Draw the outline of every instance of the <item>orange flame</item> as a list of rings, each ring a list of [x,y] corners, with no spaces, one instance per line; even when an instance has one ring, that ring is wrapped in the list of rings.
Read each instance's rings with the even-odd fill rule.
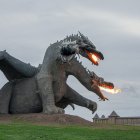
[[[100,60],[94,53],[91,53],[87,51],[87,54],[89,58],[94,64],[98,65],[98,64]]]
[[[94,54],[91,54],[92,59],[96,62],[99,62],[100,59]]]
[[[116,94],[122,91],[121,90],[121,89],[115,87],[112,89],[99,86],[100,90],[103,90],[112,94]]]

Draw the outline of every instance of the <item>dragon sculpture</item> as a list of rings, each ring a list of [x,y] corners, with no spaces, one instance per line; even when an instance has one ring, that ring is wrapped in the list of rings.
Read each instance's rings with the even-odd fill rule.
[[[5,51],[0,51],[0,68],[8,80],[8,83],[5,84],[0,91],[0,114],[4,114],[29,113],[38,113],[40,112],[50,114],[57,114],[64,113],[64,108],[70,105],[74,108],[74,104],[84,107],[88,108],[90,110],[94,113],[97,108],[96,102],[89,100],[82,96],[69,86],[66,82],[69,75],[75,76],[80,82],[84,86],[89,90],[97,94],[103,101],[108,100],[104,96],[100,90],[99,85],[104,85],[114,87],[112,83],[104,81],[104,78],[98,77],[95,73],[88,70],[83,67],[81,63],[77,60],[77,56],[80,55],[90,60],[93,64],[98,65],[98,61],[94,61],[91,57],[93,53],[98,59],[103,60],[104,58],[102,53],[98,51],[92,42],[85,36],[79,32],[79,34],[67,36],[65,39],[56,42],[56,43],[52,44],[48,47],[42,64],[37,67],[32,66],[21,61],[15,58],[9,54]]]

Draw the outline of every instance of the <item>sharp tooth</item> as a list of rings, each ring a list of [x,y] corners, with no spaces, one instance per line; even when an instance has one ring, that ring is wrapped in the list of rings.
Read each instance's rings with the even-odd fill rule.
[[[88,72],[89,73],[90,73],[89,69]]]
[[[61,57],[62,61],[64,61],[64,57],[62,55]]]
[[[78,52],[78,56],[80,60],[80,56]]]
[[[77,61],[77,57],[75,56],[74,57]]]
[[[64,61],[66,61],[66,59],[67,58],[63,57]]]
[[[87,67],[86,69],[87,73],[89,71]]]

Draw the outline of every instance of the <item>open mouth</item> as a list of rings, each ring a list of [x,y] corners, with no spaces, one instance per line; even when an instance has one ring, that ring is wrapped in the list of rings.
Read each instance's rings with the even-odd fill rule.
[[[102,90],[112,94],[116,94],[122,91],[121,90],[121,89],[115,87],[112,89],[100,86],[99,85],[100,90]]]
[[[93,64],[98,65],[99,65],[100,60],[102,60],[100,56],[96,53],[92,53],[86,50],[86,53],[89,59]]]
[[[122,89],[120,89],[116,87],[113,87],[115,86],[111,83],[105,82],[101,84],[99,84],[100,91],[101,90],[112,94],[116,94],[122,91],[120,90]]]

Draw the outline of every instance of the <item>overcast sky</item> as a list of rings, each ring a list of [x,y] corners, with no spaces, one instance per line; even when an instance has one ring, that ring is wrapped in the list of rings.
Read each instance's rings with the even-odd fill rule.
[[[99,67],[94,66],[86,60],[82,58],[83,65],[88,67],[88,69],[92,70],[99,75],[103,77],[108,81],[114,82],[116,86],[122,88],[122,93],[111,95],[108,93],[104,93],[110,100],[105,102],[98,101],[98,97],[93,93],[90,92],[81,85],[73,76],[68,79],[68,84],[82,95],[95,101],[98,103],[98,108],[97,113],[101,116],[103,113],[106,117],[114,110],[121,116],[140,116],[140,70],[140,1],[138,0],[72,0],[68,1],[64,0],[14,0],[0,0],[0,50],[5,50],[17,58],[25,62],[29,62],[33,65],[37,65],[42,62],[46,50],[49,45],[57,40],[63,39],[66,35],[75,34],[78,30],[89,37],[92,42],[96,45],[97,49],[101,51],[105,56],[105,60],[100,63]],[[93,116],[89,110],[77,106],[75,111],[72,111],[71,107],[66,108],[66,113],[75,114],[90,120]],[[0,87],[2,87],[6,82],[4,75],[0,71]]]

